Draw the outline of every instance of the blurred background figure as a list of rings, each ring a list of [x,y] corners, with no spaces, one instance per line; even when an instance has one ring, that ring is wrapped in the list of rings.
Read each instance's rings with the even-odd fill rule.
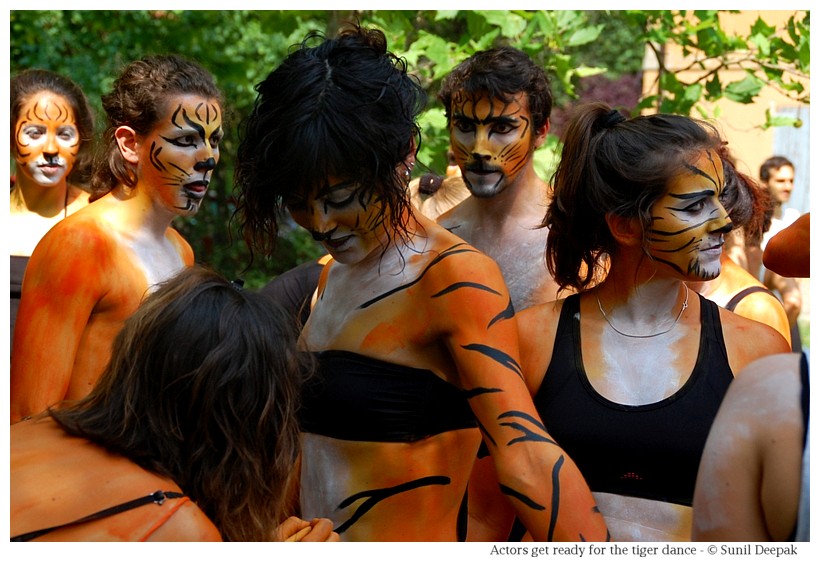
[[[13,341],[14,327],[20,300],[24,273],[34,248],[47,231],[58,222],[88,204],[89,194],[85,189],[89,178],[94,132],[94,115],[86,97],[78,85],[69,78],[47,70],[30,69],[13,76],[10,82],[10,106],[11,148],[15,171],[11,179],[10,212],[6,229],[6,240],[10,250],[10,274],[11,290],[10,313],[10,333]]]
[[[772,156],[761,165],[759,174],[762,182],[767,186],[772,198],[771,223],[764,233],[760,248],[753,250],[760,256],[773,236],[793,223],[801,214],[798,210],[788,206],[794,186],[795,174],[794,164],[787,158],[782,156]],[[803,297],[800,283],[796,278],[782,276],[762,266],[759,258],[748,262],[752,273],[758,275],[766,287],[776,292],[782,301],[789,321],[793,351],[799,352],[803,349],[798,321],[803,305]]]

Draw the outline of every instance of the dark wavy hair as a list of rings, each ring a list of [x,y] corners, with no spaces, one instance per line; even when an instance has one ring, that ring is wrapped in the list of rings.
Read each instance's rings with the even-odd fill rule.
[[[486,95],[493,99],[498,99],[508,103],[512,97],[521,92],[526,93],[534,130],[540,128],[550,117],[553,101],[549,78],[543,68],[535,64],[526,53],[511,47],[505,46],[477,52],[455,67],[443,80],[438,98],[444,106],[445,114],[449,123],[451,116],[452,96],[458,92],[462,92],[473,98]]]
[[[26,69],[10,79],[10,98],[11,146],[15,147],[14,128],[19,118],[22,107],[33,95],[47,91],[64,97],[73,110],[80,141],[80,147],[72,169],[67,179],[71,183],[85,186],[90,179],[95,135],[94,114],[86,96],[80,86],[67,77],[48,70],[38,69]]]
[[[706,150],[717,151],[723,142],[718,131],[709,123],[678,115],[664,114],[648,115],[627,119],[606,104],[598,102],[578,106],[566,129],[560,162],[552,178],[553,192],[542,226],[550,228],[547,243],[547,263],[551,273],[561,288],[571,287],[576,290],[582,290],[606,275],[601,270],[606,257],[616,254],[617,244],[606,222],[607,214],[639,219],[646,237],[652,223],[651,207],[667,192],[669,181]]]
[[[766,214],[772,209],[773,201],[768,189],[746,174],[737,169],[736,160],[725,144],[717,150],[723,162],[724,180],[724,188],[720,197],[721,202],[728,213],[734,228],[743,228],[746,244],[759,245],[763,234],[768,228],[766,224]]]
[[[112,90],[101,97],[108,123],[102,137],[101,148],[95,160],[91,200],[97,199],[121,184],[130,187],[135,186],[137,181],[134,166],[126,161],[121,154],[114,135],[117,128],[124,125],[132,128],[140,135],[148,135],[168,109],[167,104],[170,97],[185,94],[194,94],[217,100],[223,113],[223,129],[227,129],[223,95],[217,87],[213,76],[199,64],[178,55],[159,55],[145,57],[127,64],[113,84]]]
[[[794,168],[794,164],[787,158],[783,156],[772,156],[764,161],[760,166],[759,175],[762,181],[766,182],[770,179],[772,170],[778,170],[784,166]]]
[[[274,527],[285,517],[284,497],[298,452],[299,429],[296,415],[301,385],[313,368],[310,356],[296,351],[296,330],[292,317],[266,295],[240,290],[212,271],[193,266],[162,284],[126,322],[114,342],[111,360],[91,395],[66,407],[48,412],[71,435],[83,437],[129,459],[144,468],[174,480],[217,526],[227,541],[270,541]]]
[[[324,185],[330,176],[357,180],[363,187],[360,197],[365,200],[372,196],[381,202],[385,229],[394,229],[406,238],[406,212],[410,207],[404,174],[398,167],[413,150],[413,140],[420,147],[420,131],[415,119],[425,105],[426,96],[417,79],[407,74],[406,61],[387,51],[386,38],[381,31],[350,24],[331,40],[315,32],[310,34],[255,88],[258,94],[252,111],[242,125],[234,179],[238,199],[236,215],[249,248],[269,256],[275,247],[279,221],[289,199]]]

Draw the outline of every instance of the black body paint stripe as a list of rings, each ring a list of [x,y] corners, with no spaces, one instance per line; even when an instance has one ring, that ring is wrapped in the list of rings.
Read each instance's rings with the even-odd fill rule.
[[[515,314],[515,310],[511,299],[510,297],[507,307],[490,321],[487,327],[489,329],[492,325],[501,320],[508,319],[512,319]]]
[[[351,517],[346,521],[333,530],[341,534],[345,531],[379,502],[397,494],[426,486],[437,485],[448,485],[452,480],[448,477],[444,476],[429,476],[404,483],[393,487],[360,492],[349,497],[339,504],[338,509],[341,509],[362,498],[369,498],[359,506]]]
[[[478,253],[475,249],[468,247],[457,249],[460,246],[466,246],[466,243],[460,243],[449,248],[431,261],[416,279],[406,284],[401,285],[374,298],[360,305],[358,309],[364,309],[379,301],[384,299],[395,293],[408,288],[419,282],[432,267],[442,260],[455,254],[466,252]]]
[[[510,356],[502,351],[483,344],[467,344],[460,347],[469,351],[476,351],[486,356],[512,371],[516,373],[523,380],[521,368],[517,362]]]
[[[457,282],[438,292],[432,295],[431,298],[436,298],[457,290],[464,288],[474,288],[486,291],[499,296],[501,293],[485,285],[472,282]]]

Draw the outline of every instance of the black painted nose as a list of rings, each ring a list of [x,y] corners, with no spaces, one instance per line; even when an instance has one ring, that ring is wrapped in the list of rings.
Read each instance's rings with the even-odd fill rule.
[[[198,162],[194,165],[194,171],[205,171],[212,170],[216,167],[216,163],[215,158],[211,157],[204,161]]]

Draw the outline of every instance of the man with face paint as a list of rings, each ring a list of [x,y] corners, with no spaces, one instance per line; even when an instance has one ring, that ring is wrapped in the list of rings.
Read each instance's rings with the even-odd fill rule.
[[[546,243],[547,229],[539,229],[548,201],[547,184],[535,173],[533,153],[544,141],[548,132],[552,100],[549,81],[543,69],[538,66],[524,53],[509,46],[478,52],[457,66],[444,80],[438,97],[443,103],[449,126],[452,151],[471,196],[437,219],[440,224],[494,259],[500,267],[516,310],[558,298],[558,287],[547,270],[543,252]]]
[[[145,57],[126,66],[102,102],[109,121],[104,135],[105,151],[94,168],[92,204],[62,221],[45,236],[32,255],[24,282],[12,353],[11,374],[11,423],[38,413],[64,399],[78,399],[89,393],[109,359],[111,342],[124,323],[154,286],[195,262],[191,247],[170,224],[177,217],[195,215],[202,201],[219,157],[219,143],[222,137],[222,97],[211,76],[202,66],[177,56]]]
[[[579,292],[555,302],[536,305],[518,313],[523,373],[545,426],[579,466],[616,541],[684,541],[690,539],[694,488],[699,462],[710,427],[733,376],[757,357],[788,351],[788,344],[775,329],[720,308],[686,286],[688,282],[711,280],[720,274],[723,239],[733,226],[720,200],[725,186],[724,170],[718,150],[723,142],[716,130],[707,124],[677,115],[642,115],[628,120],[603,102],[581,107],[569,123],[544,225],[549,228],[546,262],[560,287],[569,287]]]
[[[11,148],[16,173],[12,180],[7,231],[14,235],[6,237],[11,256],[10,273],[11,280],[10,331],[12,336],[20,300],[23,275],[34,247],[48,230],[65,217],[74,213],[88,204],[88,193],[79,186],[86,182],[90,166],[91,142],[94,130],[93,112],[81,88],[68,78],[47,70],[29,69],[13,77],[10,84],[11,102]]]

